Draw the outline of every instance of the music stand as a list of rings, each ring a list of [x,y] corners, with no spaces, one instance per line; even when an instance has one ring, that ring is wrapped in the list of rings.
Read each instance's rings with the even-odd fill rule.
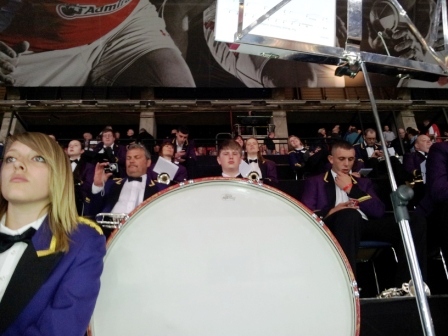
[[[300,0],[218,0],[215,33],[215,40],[232,43],[229,48],[234,51],[272,58],[330,65],[336,66],[335,75],[354,77],[362,70],[364,77],[382,146],[386,148],[372,87],[368,74],[377,73],[394,76],[402,80],[410,78],[427,81],[436,81],[441,77],[448,77],[448,17],[446,0],[437,0],[426,39],[397,0],[382,0],[372,1],[369,18],[372,31],[379,31],[373,37],[382,43],[386,54],[376,53],[369,50],[362,50],[363,34],[363,5],[369,1],[350,0],[344,1],[324,0],[316,1]],[[434,329],[408,222],[409,216],[406,206],[408,201],[412,198],[412,191],[403,186],[397,187],[389,156],[385,155],[389,178],[392,188],[392,197],[395,215],[400,227],[412,278],[415,284],[417,301],[424,335],[434,335]],[[409,48],[411,53],[408,58],[397,56],[386,42],[386,37],[392,39],[393,34],[405,30],[414,45]],[[336,39],[332,42],[331,37],[340,18],[336,18],[337,4],[346,3],[346,35],[344,48],[336,46]],[[299,26],[308,33],[318,32],[317,36],[308,36],[304,34],[297,40],[289,32]],[[442,40],[437,36],[442,31]]]

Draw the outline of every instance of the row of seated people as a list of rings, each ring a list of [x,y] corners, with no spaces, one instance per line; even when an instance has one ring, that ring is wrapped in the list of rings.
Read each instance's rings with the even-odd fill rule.
[[[112,164],[107,167],[113,170],[111,174],[115,177],[126,177],[126,147],[115,144],[112,130],[103,130],[102,135],[102,142],[91,152],[82,150],[80,141],[74,140],[69,143],[67,153],[71,160],[78,192],[78,208],[80,208],[86,191],[93,180],[93,167],[88,162],[108,162]],[[211,157],[207,158],[207,162],[212,164],[212,169],[204,170],[196,161],[203,162],[194,155],[193,142],[188,143],[188,132],[178,132],[176,137],[168,139],[161,146],[158,155],[163,158],[177,164],[178,170],[171,178],[171,182],[180,182],[193,178],[213,176],[219,173],[219,167],[216,158]],[[412,204],[422,197],[424,189],[425,171],[425,157],[432,143],[426,135],[420,135],[415,142],[415,151],[404,155],[403,164],[394,156],[390,157],[395,175],[400,184],[407,182],[414,184],[417,195]],[[293,135],[288,140],[289,145],[292,149],[287,156],[290,166],[298,177],[312,176],[328,170],[329,164],[327,159],[330,144],[326,142],[316,143],[309,149],[305,148],[299,138]],[[366,129],[364,136],[364,141],[354,146],[357,159],[353,168],[354,172],[363,172],[362,168],[370,168],[369,177],[386,176],[387,171],[382,147],[376,143],[376,132],[372,129]],[[279,165],[260,154],[260,147],[257,139],[252,138],[243,143],[241,139],[237,139],[239,144],[244,146],[243,157],[252,167],[251,171],[255,171],[266,183],[277,186]],[[152,163],[149,169],[155,178],[153,169],[158,159],[153,157]],[[273,156],[277,161],[280,156]],[[259,163],[255,164],[255,158]]]
[[[377,141],[375,130],[369,128],[364,131],[363,138],[363,142],[353,145],[355,152],[356,161],[354,163],[353,172],[367,175],[371,178],[383,178],[387,179],[388,174],[385,156],[388,155],[394,175],[398,185],[405,184],[409,184],[413,186],[415,194],[412,204],[413,208],[423,196],[426,177],[426,158],[430,148],[433,143],[429,137],[423,134],[417,135],[412,147],[402,156],[398,156],[393,149],[391,152],[388,148],[383,148]],[[315,144],[309,148],[305,148],[299,138],[295,136],[289,136],[289,142],[294,149],[289,152],[289,163],[296,171],[296,176],[303,178],[307,176],[312,176],[327,171],[330,165],[327,159],[331,144],[325,143],[319,143]]]
[[[377,194],[370,179],[359,175],[353,169],[357,155],[356,147],[346,142],[336,142],[327,156],[329,163],[326,171],[316,174],[306,179],[303,193],[299,200],[322,217],[339,242],[353,269],[356,270],[355,256],[361,239],[381,240],[391,242],[394,246],[398,255],[399,263],[396,279],[397,286],[410,279],[399,228],[392,216],[384,217],[385,205]],[[87,195],[84,199],[84,214],[93,217],[99,212],[128,213],[150,196],[168,187],[168,185],[156,181],[154,171],[151,171],[151,157],[143,145],[133,144],[127,149],[125,170],[127,178],[112,178],[113,172],[103,170],[109,164],[105,162],[97,163],[94,170],[93,180],[88,189],[84,189]],[[224,177],[244,177],[241,173],[241,166],[243,158],[241,145],[232,140],[225,140],[218,151],[217,162],[220,166]],[[257,138],[246,141],[246,159],[247,171],[255,171],[265,182],[276,185],[275,165],[271,160],[266,160],[260,155]],[[419,261],[424,277],[426,273],[426,218],[415,213],[410,222]],[[165,154],[165,146],[169,157],[174,150],[173,145],[168,141],[161,149],[162,158]],[[366,136],[371,138],[369,131]]]
[[[197,159],[193,156],[191,148],[187,143],[187,135],[179,131],[176,138],[168,139],[162,143],[157,161],[152,163],[151,157],[144,146],[135,143],[125,147],[114,144],[114,136],[112,130],[105,129],[102,133],[102,142],[91,152],[85,152],[79,140],[72,140],[67,147],[67,153],[70,159],[74,176],[76,189],[78,210],[80,214],[87,214],[84,201],[91,192],[91,186],[102,169],[104,179],[114,178],[118,181],[123,178],[135,176],[132,156],[136,150],[144,150],[146,154],[139,157],[145,157],[146,171],[151,180],[157,180],[158,172],[154,170],[161,158],[176,165],[176,172],[170,176],[170,184],[184,181],[191,176],[189,172],[190,164]],[[278,182],[276,165],[273,161],[265,159],[260,153],[257,139],[251,138],[246,141],[247,151],[245,161],[246,172],[245,176],[254,172],[266,183],[274,185]],[[178,148],[179,135],[184,136],[183,143],[186,149]],[[216,162],[217,166],[219,162],[219,156]],[[102,185],[98,181],[97,186]]]

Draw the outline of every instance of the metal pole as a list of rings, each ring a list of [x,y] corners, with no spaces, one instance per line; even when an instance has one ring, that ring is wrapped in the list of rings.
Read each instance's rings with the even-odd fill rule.
[[[392,201],[396,218],[399,225],[409,266],[412,279],[414,283],[417,303],[423,330],[425,336],[431,336],[435,335],[434,328],[425,292],[421,273],[416,255],[414,243],[413,242],[408,220],[409,216],[406,205],[408,200],[412,197],[412,191],[407,194],[406,186],[397,187],[396,181],[393,172],[389,156],[386,150],[385,157],[389,178],[392,189]],[[369,96],[375,121],[383,148],[386,148],[384,137],[381,131],[381,125],[373,92],[366,66],[361,59],[360,63],[362,71],[364,75],[365,81]]]
[[[405,151],[404,145],[402,140],[399,135],[399,129],[397,123],[396,111],[393,111],[393,119],[395,127],[397,137],[399,141],[400,146],[404,157]]]

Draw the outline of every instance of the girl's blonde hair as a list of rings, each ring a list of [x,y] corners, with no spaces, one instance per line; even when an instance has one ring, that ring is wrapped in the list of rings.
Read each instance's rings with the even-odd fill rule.
[[[52,233],[56,239],[56,251],[61,252],[66,252],[69,248],[69,235],[77,228],[77,213],[75,201],[73,175],[68,157],[57,143],[47,135],[35,132],[26,132],[10,136],[7,140],[4,153],[7,153],[12,144],[17,141],[27,146],[36,152],[44,158],[49,170],[49,201],[47,206],[49,226]],[[8,201],[0,194],[0,217],[6,213],[8,205]]]

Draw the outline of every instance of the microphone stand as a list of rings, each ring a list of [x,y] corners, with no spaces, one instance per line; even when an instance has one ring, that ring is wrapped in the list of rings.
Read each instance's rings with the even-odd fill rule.
[[[397,186],[389,156],[387,150],[385,152],[385,159],[389,178],[392,189],[391,198],[396,220],[399,225],[403,242],[412,279],[415,287],[416,299],[423,330],[425,336],[433,336],[435,333],[427,299],[424,289],[424,285],[420,269],[416,255],[415,249],[409,225],[409,215],[407,207],[408,202],[413,196],[413,190],[409,187],[405,185]],[[360,64],[364,77],[379,137],[383,148],[387,149],[384,137],[381,131],[381,124],[378,113],[377,107],[367,69],[361,58]]]

